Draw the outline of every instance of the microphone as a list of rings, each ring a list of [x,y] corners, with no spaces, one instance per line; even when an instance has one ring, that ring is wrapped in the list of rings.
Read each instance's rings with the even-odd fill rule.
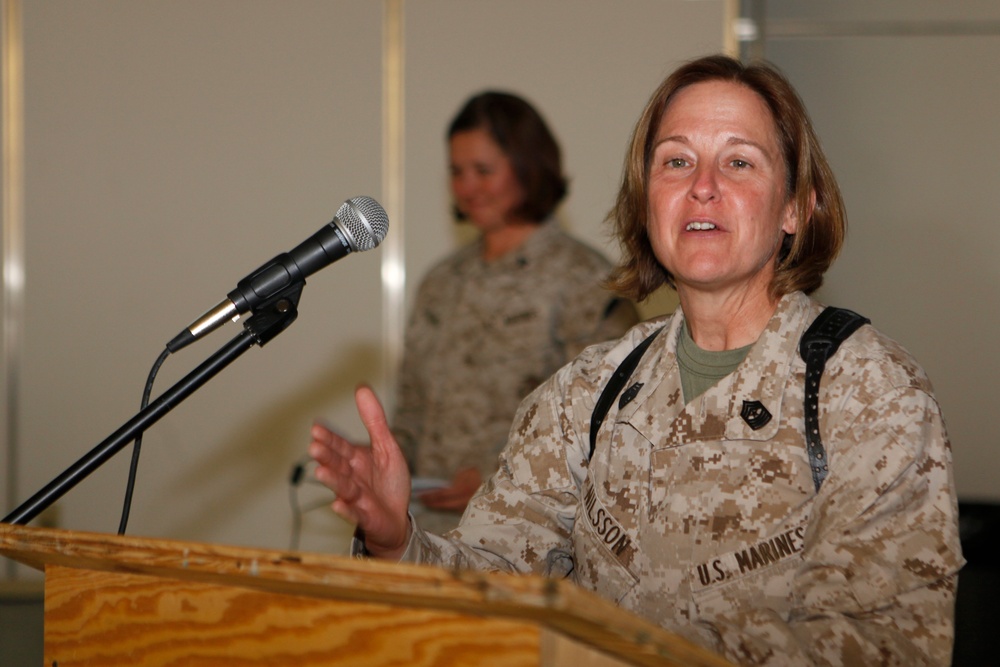
[[[253,310],[283,289],[295,283],[302,282],[308,276],[351,253],[372,249],[381,243],[388,230],[388,218],[383,208],[372,197],[358,196],[343,203],[332,221],[287,253],[282,253],[263,265],[239,282],[223,301],[196,320],[165,345],[172,354],[214,330],[230,319],[234,320],[240,315]]]

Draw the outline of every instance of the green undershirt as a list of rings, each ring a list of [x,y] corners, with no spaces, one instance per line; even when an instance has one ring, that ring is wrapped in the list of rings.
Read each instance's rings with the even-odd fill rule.
[[[703,350],[695,343],[685,322],[678,340],[677,355],[685,404],[688,403],[716,384],[719,380],[733,372],[748,354],[752,344],[734,350],[712,351]]]

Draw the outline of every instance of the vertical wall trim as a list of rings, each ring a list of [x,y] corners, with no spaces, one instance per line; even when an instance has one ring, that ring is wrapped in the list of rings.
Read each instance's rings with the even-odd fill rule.
[[[404,0],[383,0],[382,154],[382,179],[383,203],[390,221],[389,231],[382,245],[381,277],[382,281],[384,323],[383,334],[383,378],[386,395],[394,395],[398,370],[402,356],[405,320],[405,275],[404,234],[405,228],[403,212],[404,198]]]
[[[723,19],[724,23],[723,28],[723,51],[725,54],[738,59],[740,55],[740,47],[737,32],[737,22],[740,17],[740,0],[725,0],[724,5]]]
[[[16,507],[18,490],[19,404],[24,280],[23,157],[23,53],[21,0],[2,0],[2,40],[0,47],[2,62],[2,151],[3,155],[2,188],[3,201],[2,214],[3,240],[2,274],[3,288],[3,341],[4,423],[3,440],[6,463],[6,512]],[[13,578],[13,561],[7,560],[7,578]]]

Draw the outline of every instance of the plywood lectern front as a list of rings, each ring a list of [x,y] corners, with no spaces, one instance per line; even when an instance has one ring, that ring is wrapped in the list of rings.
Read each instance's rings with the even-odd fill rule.
[[[489,574],[313,554],[108,535],[0,524],[0,554],[45,572],[45,666],[153,665],[242,665],[463,666],[648,666],[727,667],[727,661],[566,581],[504,574]]]

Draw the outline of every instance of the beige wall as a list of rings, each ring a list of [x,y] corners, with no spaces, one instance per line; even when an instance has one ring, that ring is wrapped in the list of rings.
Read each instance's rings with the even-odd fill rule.
[[[20,363],[18,499],[30,496],[136,413],[148,370],[168,339],[225,296],[246,273],[327,223],[342,201],[359,193],[383,199],[383,8],[396,5],[365,0],[163,0],[49,0],[23,3],[26,282],[25,339]],[[389,233],[403,235],[408,294],[429,264],[455,247],[456,233],[448,221],[443,138],[445,123],[466,95],[487,86],[512,87],[534,100],[550,120],[565,147],[573,194],[560,214],[569,229],[614,254],[598,225],[611,202],[628,133],[650,90],[678,60],[721,49],[724,5],[721,0],[554,1],[409,0],[403,3],[405,203],[392,219]],[[384,299],[380,249],[344,260],[309,279],[295,325],[265,347],[252,349],[146,433],[129,530],[132,534],[277,547],[288,545],[291,527],[287,474],[304,452],[309,424],[319,416],[360,437],[350,395],[356,382],[374,382],[388,402]],[[125,450],[58,501],[58,523],[66,528],[111,532],[117,527],[129,458]],[[155,385],[154,398],[238,333],[233,324],[166,360]],[[308,549],[343,550],[347,529],[324,509],[308,513],[301,545]],[[301,490],[302,503],[329,501],[323,490],[306,484]]]
[[[803,96],[844,192],[851,226],[844,251],[818,295],[822,300],[858,310],[915,354],[931,377],[952,438],[957,486],[962,500],[999,501],[1000,449],[994,420],[1000,359],[995,343],[1000,329],[997,289],[1000,283],[1000,173],[994,157],[1000,146],[1000,70],[1000,4],[993,0],[909,0],[875,3],[859,0],[830,3],[768,0],[765,56],[784,68]]]

